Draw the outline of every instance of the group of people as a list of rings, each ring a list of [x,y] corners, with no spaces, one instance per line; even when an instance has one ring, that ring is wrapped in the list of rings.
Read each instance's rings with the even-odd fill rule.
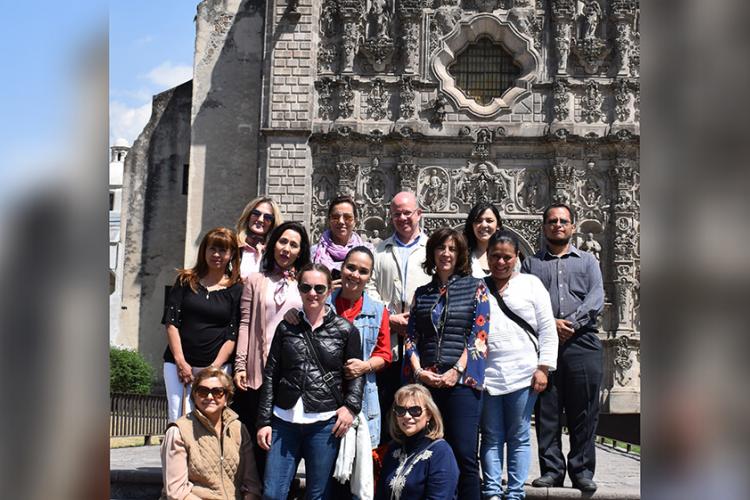
[[[395,194],[389,207],[394,233],[374,248],[357,233],[358,205],[351,197],[339,196],[329,204],[327,229],[313,246],[302,223],[283,221],[277,203],[267,196],[250,201],[240,217],[236,229],[215,228],[202,238],[195,267],[181,270],[168,296],[163,319],[168,334],[163,366],[171,422],[162,445],[164,498],[286,499],[300,461],[304,458],[306,499],[339,498],[522,499],[531,460],[531,416],[534,409],[542,475],[531,483],[539,487],[561,486],[567,472],[575,488],[594,492],[594,442],[604,355],[595,324],[603,305],[602,279],[597,259],[570,244],[575,227],[574,210],[563,204],[550,205],[543,214],[544,248],[521,261],[519,242],[513,233],[504,229],[498,208],[482,202],[471,209],[462,232],[449,228],[436,229],[429,236],[420,229],[421,212],[413,192]],[[378,456],[376,471],[355,471],[345,489],[335,479],[349,438],[356,435],[356,455]],[[561,451],[562,413],[569,428],[571,448],[566,460]],[[507,449],[507,486],[503,492],[503,457]]]

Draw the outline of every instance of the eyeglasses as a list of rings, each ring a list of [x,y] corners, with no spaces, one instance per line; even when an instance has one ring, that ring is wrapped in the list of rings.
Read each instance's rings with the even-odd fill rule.
[[[423,412],[423,408],[420,406],[416,406],[406,407],[398,405],[394,405],[393,412],[399,417],[403,417],[406,415],[407,411],[412,417],[417,418],[421,416]]]
[[[396,211],[391,214],[392,218],[397,219],[401,217],[410,218],[417,211]]]
[[[330,214],[329,219],[332,222],[336,222],[343,218],[344,222],[348,224],[354,221],[354,215],[352,214],[347,213],[341,214],[337,214],[333,213],[335,214]]]
[[[349,263],[344,266],[348,271],[352,273],[359,272],[360,275],[366,276],[370,274],[370,269],[363,267],[358,267],[355,265],[351,263]]]
[[[203,386],[197,386],[195,389],[195,393],[198,397],[203,398],[207,398],[210,393],[215,399],[223,398],[226,393],[226,389],[223,387],[215,387],[211,388]]]
[[[562,226],[567,226],[570,222],[569,220],[556,218],[557,219],[550,219],[546,221],[547,226],[548,225],[553,226],[559,223]]]
[[[274,220],[274,215],[266,213],[263,213],[256,209],[252,209],[250,213],[251,215],[259,218],[262,216],[264,222],[273,222]]]
[[[306,294],[313,290],[314,290],[316,294],[322,295],[327,291],[328,287],[322,284],[311,285],[307,283],[302,283],[298,285],[299,292]]]

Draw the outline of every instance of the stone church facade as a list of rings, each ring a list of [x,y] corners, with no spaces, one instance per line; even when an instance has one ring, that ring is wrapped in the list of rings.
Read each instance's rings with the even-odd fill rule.
[[[604,410],[611,413],[640,413],[640,231],[639,170],[640,102],[640,7],[636,0],[270,0],[204,0],[198,7],[193,81],[154,97],[154,114],[126,159],[126,196],[132,213],[125,229],[125,276],[121,332],[157,366],[166,341],[159,322],[165,286],[172,284],[174,268],[193,263],[201,234],[217,225],[233,226],[244,204],[259,193],[267,193],[279,201],[286,219],[305,221],[315,240],[324,228],[327,202],[338,192],[353,195],[360,207],[360,230],[373,241],[391,234],[386,213],[391,196],[402,189],[416,192],[423,212],[423,226],[428,232],[440,226],[461,227],[471,206],[484,199],[499,207],[505,227],[519,236],[524,256],[540,247],[542,208],[551,202],[568,202],[577,212],[576,244],[600,259],[607,297],[599,334],[607,349]]]

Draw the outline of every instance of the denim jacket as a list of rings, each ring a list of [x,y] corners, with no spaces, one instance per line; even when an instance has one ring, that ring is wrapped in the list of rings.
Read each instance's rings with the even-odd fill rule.
[[[372,299],[364,292],[362,310],[356,318],[353,325],[360,331],[362,347],[362,359],[366,361],[370,358],[376,346],[384,309],[383,304]],[[368,373],[364,375],[365,381],[362,403],[362,410],[367,419],[373,449],[379,445],[381,430],[381,414],[375,373]],[[329,297],[329,303],[335,311],[335,301],[341,290],[337,288]]]

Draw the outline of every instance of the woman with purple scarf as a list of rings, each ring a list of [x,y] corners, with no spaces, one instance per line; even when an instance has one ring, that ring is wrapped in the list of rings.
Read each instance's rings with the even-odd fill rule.
[[[359,246],[364,246],[374,252],[373,246],[362,239],[354,230],[356,226],[358,215],[357,206],[354,200],[349,196],[339,196],[331,201],[328,210],[329,228],[325,230],[318,243],[311,248],[311,262],[324,265],[331,271],[334,289],[340,286],[340,272],[342,264],[348,252],[353,248]]]

